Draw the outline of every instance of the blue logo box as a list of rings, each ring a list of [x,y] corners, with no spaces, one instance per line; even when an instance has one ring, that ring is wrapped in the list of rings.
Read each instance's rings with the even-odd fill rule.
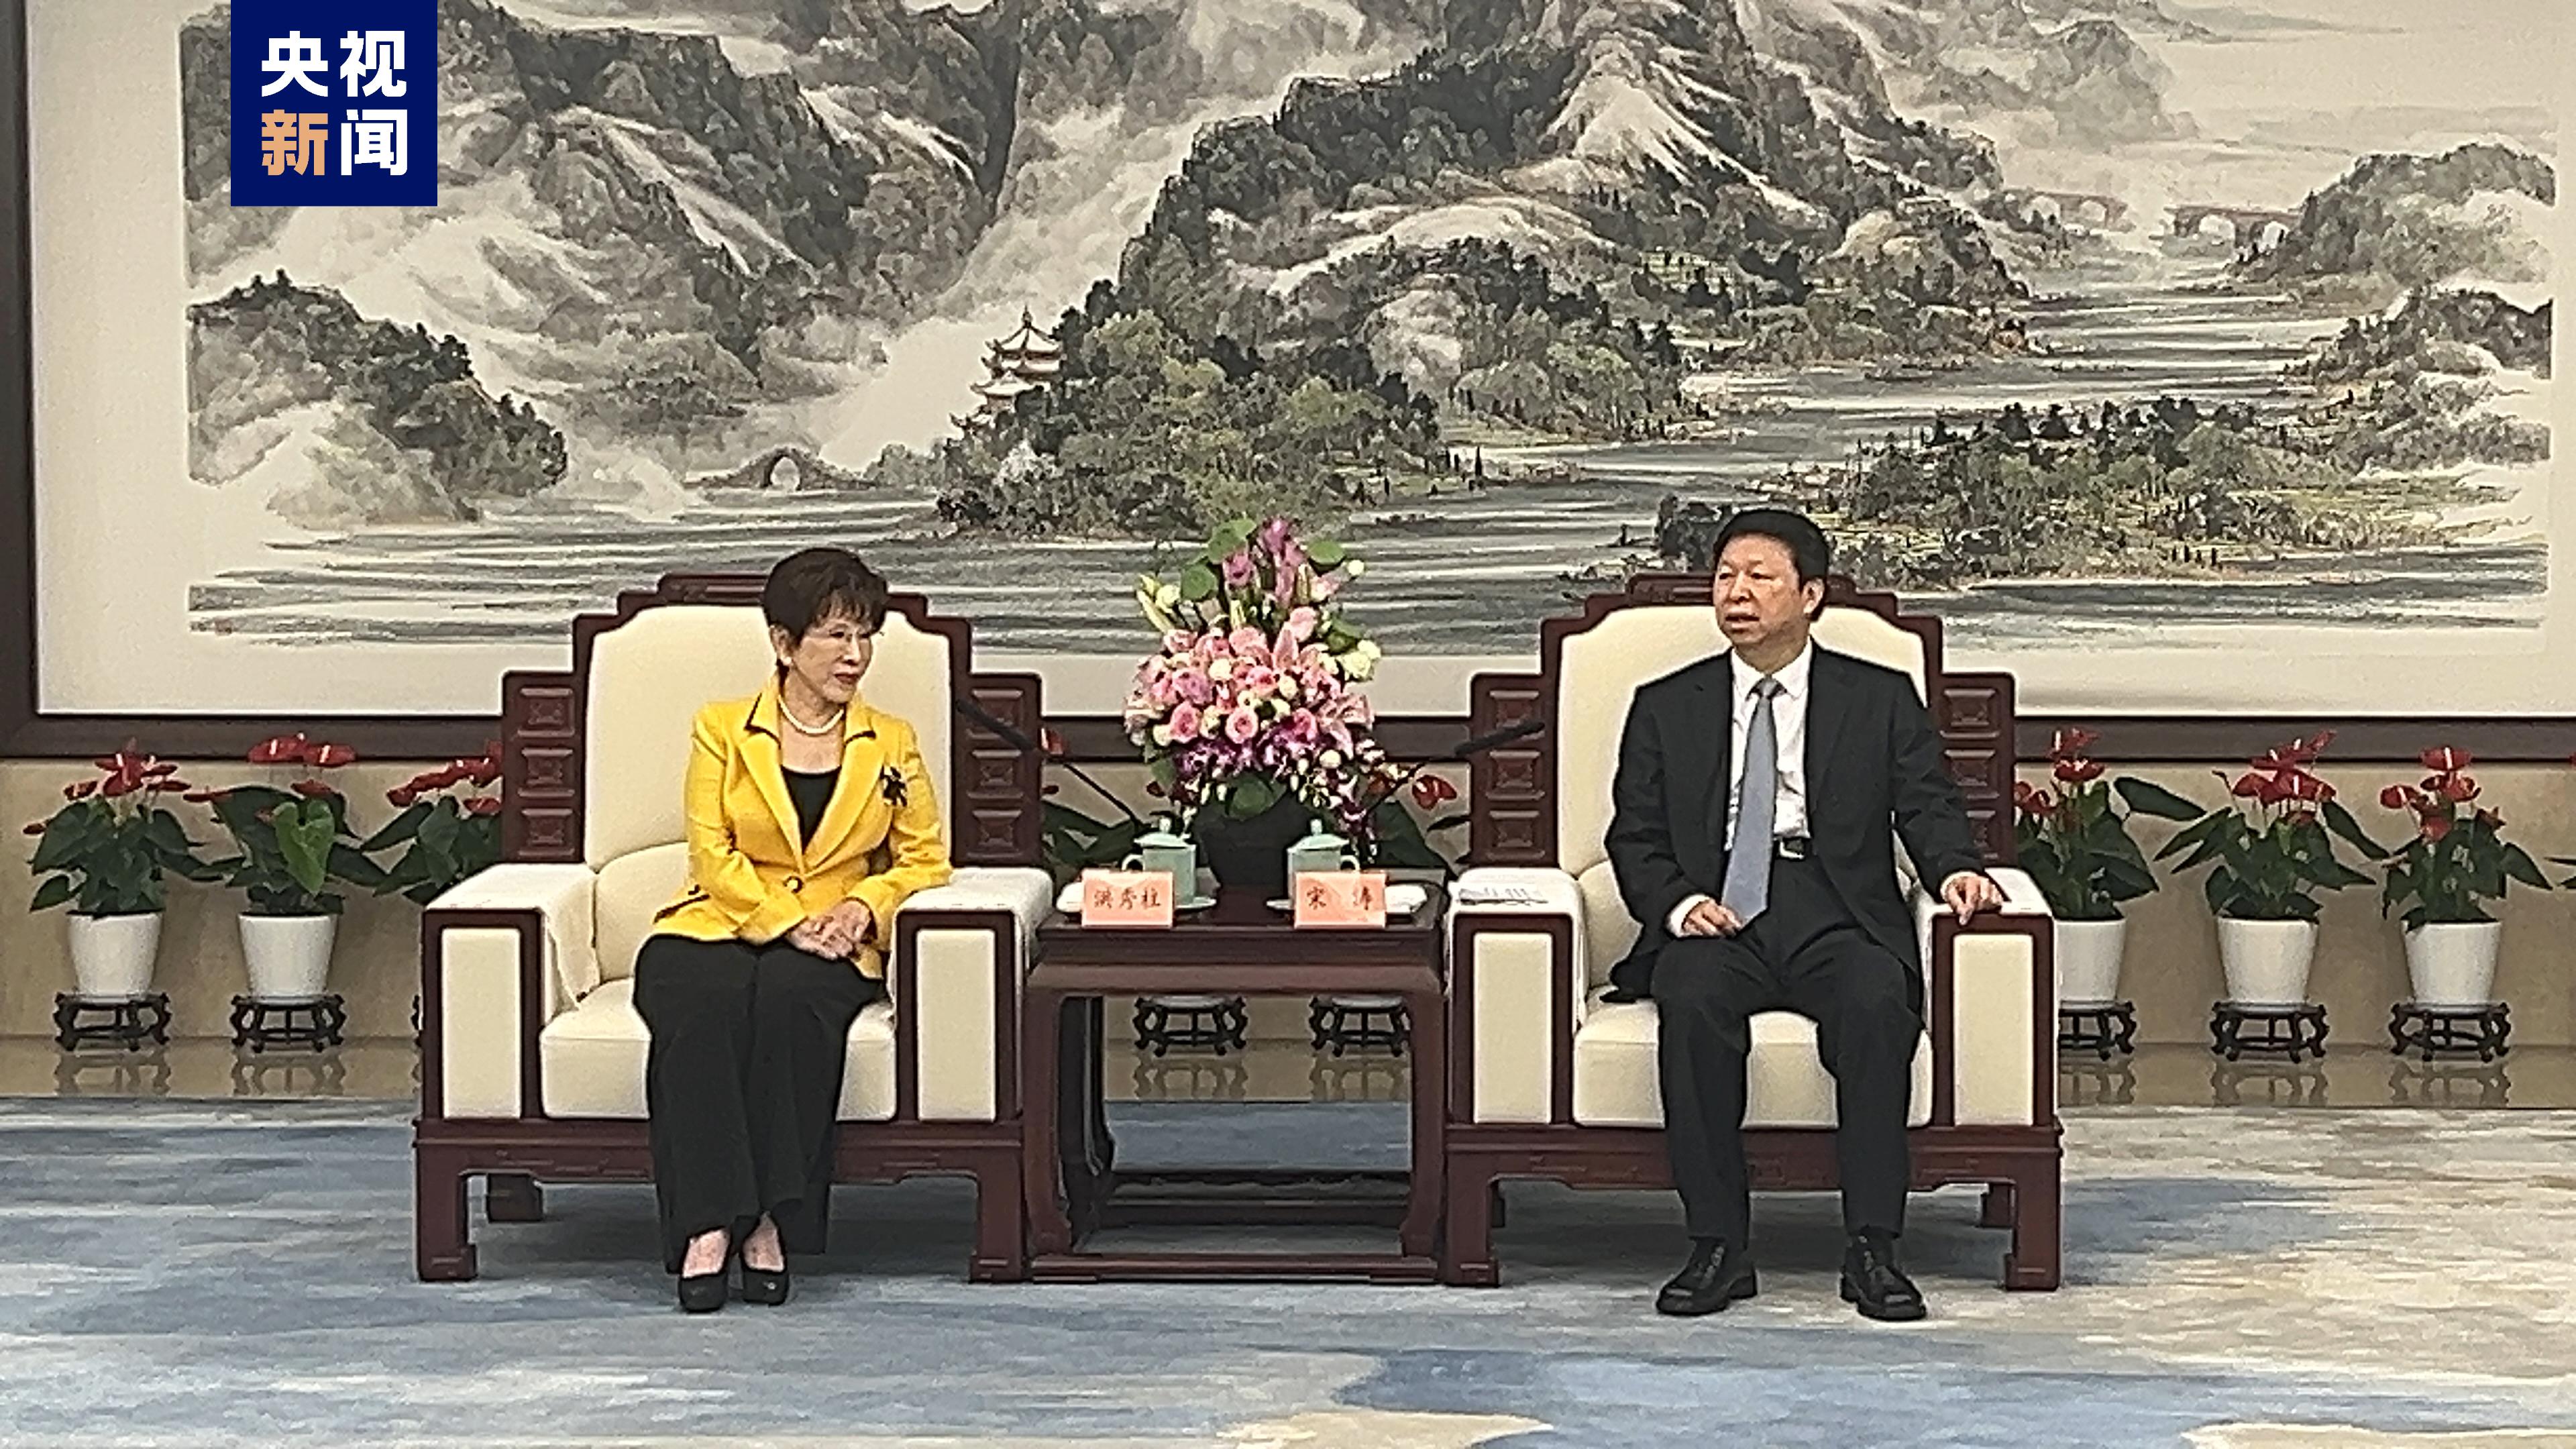
[[[238,206],[433,206],[437,200],[437,0],[232,0],[230,14],[231,203]]]

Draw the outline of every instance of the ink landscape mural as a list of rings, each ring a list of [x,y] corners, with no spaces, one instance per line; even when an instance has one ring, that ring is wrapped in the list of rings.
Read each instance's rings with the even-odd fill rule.
[[[668,568],[756,567],[817,538],[851,542],[1008,651],[1132,657],[1129,582],[1169,543],[1240,513],[1290,511],[1342,536],[1371,566],[1355,608],[1395,655],[1522,655],[1539,619],[1635,570],[1698,564],[1727,509],[1777,499],[1815,511],[1859,580],[1930,600],[1963,646],[2012,652],[2147,645],[2169,617],[2347,631],[2535,630],[2548,612],[2554,146],[2550,1],[2006,0],[1005,0],[924,8],[904,0],[440,0],[441,206],[424,212],[237,210],[227,202],[223,12],[188,21],[179,42],[186,215],[188,479],[260,521],[256,541],[189,582],[189,629],[290,649],[341,640],[501,647],[560,642],[566,618]]]

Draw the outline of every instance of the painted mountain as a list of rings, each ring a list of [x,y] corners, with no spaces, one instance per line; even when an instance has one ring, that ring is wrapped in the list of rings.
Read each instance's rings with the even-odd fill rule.
[[[196,476],[211,484],[262,478],[277,511],[306,524],[470,517],[481,501],[555,487],[616,500],[739,469],[781,446],[802,450],[808,482],[877,461],[847,424],[851,388],[882,372],[903,329],[999,292],[1046,314],[1090,291],[1078,324],[1134,341],[1129,363],[1208,362],[1248,389],[1235,406],[1282,418],[1290,481],[1208,459],[1199,476],[1142,480],[1110,450],[1089,466],[1121,477],[1095,518],[1013,497],[1012,476],[1045,493],[1047,467],[996,468],[1020,437],[987,438],[947,476],[956,521],[1049,528],[1148,523],[1230,507],[1213,473],[1296,493],[1433,456],[1463,421],[1606,439],[1688,426],[1681,377],[1709,356],[1790,360],[1978,347],[2018,292],[1969,206],[2000,183],[1983,143],[1899,117],[1868,53],[1806,28],[1826,78],[1759,56],[1727,0],[1426,3],[1116,6],[1084,0],[1002,0],[970,12],[876,0],[779,0],[662,12],[609,0],[441,3],[442,205],[432,214],[232,208],[225,199],[224,12],[204,14],[183,35]],[[1098,291],[1030,255],[1070,247],[1096,255]],[[1081,210],[1107,195],[1139,212],[1127,219]],[[1029,295],[1041,273],[1067,294]]]
[[[1286,70],[1339,48],[1358,64],[1393,58],[1382,21],[1336,6],[1245,30],[1242,73],[1214,72],[1182,26],[1210,19],[1194,11],[1111,13],[1078,0],[1009,0],[972,13],[854,0],[694,7],[442,0],[440,8],[441,207],[421,214],[232,208],[226,199],[225,13],[219,6],[186,26],[181,48],[191,277],[204,302],[192,316],[197,476],[225,484],[266,466],[295,497],[285,511],[313,520],[334,512],[315,465],[365,431],[397,451],[450,444],[390,420],[356,371],[391,359],[365,348],[324,357],[271,329],[275,296],[337,299],[363,324],[426,325],[470,359],[456,379],[496,415],[507,398],[567,435],[572,486],[616,495],[731,461],[765,444],[829,441],[825,402],[879,362],[878,343],[949,294],[1015,194],[1063,192],[1058,152],[1076,140],[1109,159],[1157,130],[1257,107]],[[447,465],[442,489],[382,490],[341,499],[347,520],[455,516],[482,495],[520,492],[524,478]]]

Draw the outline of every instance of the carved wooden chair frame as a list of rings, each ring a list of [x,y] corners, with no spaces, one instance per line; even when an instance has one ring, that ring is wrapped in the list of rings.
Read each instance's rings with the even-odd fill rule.
[[[1461,913],[1453,926],[1445,1282],[1489,1286],[1500,1280],[1492,1243],[1502,1178],[1550,1179],[1575,1186],[1633,1188],[1671,1185],[1661,1129],[1581,1126],[1573,1118],[1575,1003],[1568,969],[1576,923],[1564,914]],[[2053,926],[2041,915],[1987,915],[1964,925],[1944,913],[1934,923],[1926,1003],[1935,1061],[1930,1122],[1909,1132],[1913,1190],[1963,1183],[1986,1184],[1982,1222],[2013,1231],[2002,1277],[2008,1289],[2052,1289],[2059,1283],[2061,1130],[2056,1117],[2055,1010],[2034,1011],[2030,1044],[2035,1125],[1974,1125],[1955,1120],[1951,965],[1956,941],[1967,934],[2028,936],[2035,1002],[2053,1003]],[[1829,582],[1827,606],[1868,609],[1920,638],[1924,649],[1927,700],[1990,864],[2013,863],[2014,687],[2010,674],[1943,670],[1939,619],[1903,611],[1894,594],[1859,590],[1838,576]],[[1547,934],[1554,940],[1550,1120],[1525,1124],[1475,1122],[1475,940],[1497,931]],[[1556,733],[1550,728],[1481,754],[1470,766],[1471,866],[1557,866]],[[1638,575],[1623,592],[1594,594],[1574,614],[1544,622],[1537,672],[1480,674],[1472,681],[1470,733],[1479,736],[1531,721],[1553,723],[1563,645],[1622,608],[1707,604],[1711,581],[1705,572]],[[1827,1190],[1838,1184],[1833,1132],[1782,1127],[1744,1133],[1752,1181],[1760,1189]]]
[[[539,1181],[651,1181],[644,1121],[551,1117],[544,1111],[539,1040],[550,992],[544,923],[535,909],[432,909],[422,922],[422,1111],[415,1125],[417,1270],[423,1280],[470,1280],[478,1270],[467,1219],[467,1178],[485,1177],[487,1214],[495,1222],[534,1221],[542,1215]],[[985,1282],[1025,1276],[1015,1006],[1025,966],[1016,922],[1008,911],[906,911],[898,917],[887,982],[895,1012],[895,1108],[891,1121],[840,1123],[835,1181],[888,1182],[923,1173],[974,1177],[979,1194],[969,1277]],[[570,670],[508,672],[503,680],[503,861],[576,864],[583,859],[585,708],[595,641],[651,608],[677,604],[757,606],[763,581],[758,575],[673,574],[647,590],[622,592],[613,611],[575,618]],[[914,940],[923,930],[987,930],[995,933],[994,1121],[923,1120],[918,1113],[918,1060],[912,1022]],[[498,928],[518,935],[517,1115],[448,1116],[442,1069],[446,1046],[440,1010],[447,931]],[[951,730],[952,858],[959,865],[1036,865],[1040,858],[1042,760],[960,714]],[[895,594],[887,611],[948,642],[954,691],[1032,739],[1041,723],[1039,680],[1034,675],[974,672],[969,622],[935,615],[921,595]]]

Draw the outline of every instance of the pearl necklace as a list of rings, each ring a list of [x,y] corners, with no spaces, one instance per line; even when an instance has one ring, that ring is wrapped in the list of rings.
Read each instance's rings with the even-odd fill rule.
[[[809,724],[798,718],[788,706],[782,694],[778,703],[782,718],[793,728],[808,736],[820,737],[832,734],[838,731],[846,714],[846,706],[835,712],[834,716],[821,725]]]

